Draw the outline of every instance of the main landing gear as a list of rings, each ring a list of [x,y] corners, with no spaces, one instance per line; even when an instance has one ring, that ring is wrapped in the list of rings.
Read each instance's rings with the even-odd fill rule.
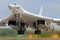
[[[38,26],[36,30],[35,29],[35,34],[41,34],[41,31]]]

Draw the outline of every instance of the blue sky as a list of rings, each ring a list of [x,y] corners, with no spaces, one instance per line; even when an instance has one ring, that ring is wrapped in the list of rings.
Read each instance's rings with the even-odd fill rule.
[[[38,14],[40,10],[41,4],[43,7],[43,15],[49,17],[56,18],[60,18],[60,0],[0,0],[0,19],[3,19],[7,17],[11,14],[11,12],[8,7],[8,4],[20,3],[18,4],[22,5],[23,8],[28,11],[34,13],[38,15]]]

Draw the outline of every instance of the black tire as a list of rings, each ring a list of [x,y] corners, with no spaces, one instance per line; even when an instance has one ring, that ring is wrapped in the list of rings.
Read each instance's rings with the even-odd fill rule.
[[[18,34],[24,34],[26,29],[24,26],[25,26],[25,23],[20,23],[20,30],[18,30]]]
[[[18,30],[18,34],[24,34],[26,29],[25,27],[20,27],[20,30]]]
[[[20,30],[18,30],[18,34],[24,34],[24,31]]]
[[[24,27],[20,27],[20,30],[25,31],[27,29]]]
[[[41,30],[35,30],[35,34],[41,34]]]

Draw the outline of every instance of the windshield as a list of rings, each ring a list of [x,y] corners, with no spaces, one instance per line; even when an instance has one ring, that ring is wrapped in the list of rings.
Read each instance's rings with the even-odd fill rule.
[[[19,10],[20,7],[18,6],[14,8],[17,10]]]

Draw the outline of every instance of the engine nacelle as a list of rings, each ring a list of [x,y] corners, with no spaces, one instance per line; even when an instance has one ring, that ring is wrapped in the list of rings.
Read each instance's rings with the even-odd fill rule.
[[[9,20],[8,23],[8,25],[16,25],[17,24],[15,20]]]
[[[38,20],[32,24],[34,25],[32,26],[35,26],[41,24],[45,25],[45,20]]]
[[[37,25],[41,24],[45,25],[45,20],[37,20]]]
[[[38,20],[35,22],[33,22],[33,27],[36,28],[36,26],[41,24],[44,25],[45,25],[45,20]]]

